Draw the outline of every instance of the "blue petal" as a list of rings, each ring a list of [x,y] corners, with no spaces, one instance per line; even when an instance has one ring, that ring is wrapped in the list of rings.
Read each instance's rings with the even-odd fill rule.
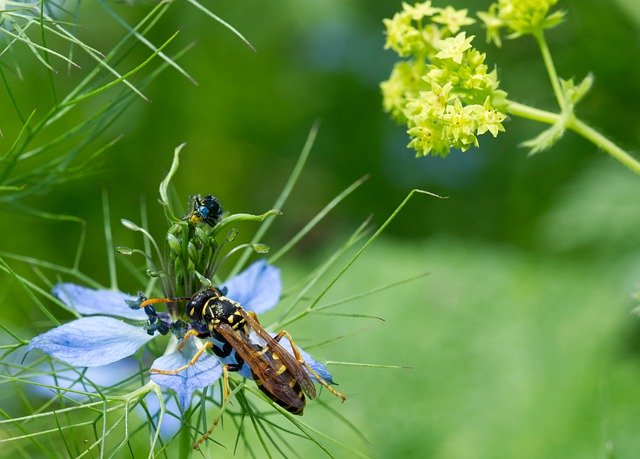
[[[193,391],[209,386],[219,379],[222,373],[222,367],[218,359],[211,355],[204,353],[195,364],[174,375],[166,375],[155,373],[151,373],[151,379],[158,384],[174,390],[177,394],[181,406],[185,410],[190,404]],[[190,361],[197,351],[194,340],[189,339],[182,351],[176,351],[156,359],[151,368],[159,370],[171,370],[176,369],[185,365]]]
[[[266,260],[262,259],[255,262],[244,271],[238,275],[228,280],[224,285],[227,289],[226,296],[241,304],[246,310],[261,313],[271,309],[278,303],[282,288],[280,273],[279,269],[267,264]]]
[[[114,318],[103,316],[93,316],[79,319],[60,326],[32,339],[27,350],[39,349],[53,357],[75,366],[86,367],[94,367],[109,364],[131,355],[152,338],[140,327],[136,327]]]
[[[64,304],[77,310],[80,314],[87,315],[94,315],[96,314],[117,316],[129,319],[142,320],[146,320],[147,316],[143,310],[135,310],[130,308],[125,301],[127,300],[136,301],[137,297],[110,290],[97,290],[70,283],[59,283],[52,290],[53,295],[60,299]]]

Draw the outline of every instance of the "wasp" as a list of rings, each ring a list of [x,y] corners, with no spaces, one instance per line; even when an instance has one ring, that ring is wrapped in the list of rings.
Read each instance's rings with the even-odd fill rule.
[[[225,358],[232,362],[223,365],[223,378],[225,398],[229,396],[228,373],[240,371],[246,362],[256,384],[264,394],[277,404],[292,414],[302,415],[305,407],[305,394],[312,400],[317,394],[311,375],[323,386],[342,401],[346,401],[346,396],[329,386],[303,359],[297,346],[289,333],[283,330],[273,337],[261,326],[255,313],[246,311],[240,304],[224,296],[222,291],[211,286],[200,290],[190,298],[165,298],[147,299],[139,305],[143,308],[155,303],[179,301],[187,301],[185,311],[191,322],[191,328],[183,337],[182,347],[190,336],[207,339],[204,344],[187,364],[174,370],[163,370],[151,369],[150,372],[169,375],[178,373],[195,364],[206,350],[210,349],[220,358]],[[284,336],[290,342],[293,355],[286,350],[279,342]],[[258,338],[253,340],[252,331]]]
[[[193,225],[195,225],[203,222],[213,227],[218,223],[223,212],[222,206],[219,200],[213,195],[207,195],[203,198],[199,195],[193,196],[192,211],[183,218]]]

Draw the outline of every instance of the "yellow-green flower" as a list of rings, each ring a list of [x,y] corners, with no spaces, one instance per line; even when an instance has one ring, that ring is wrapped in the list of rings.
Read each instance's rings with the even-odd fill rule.
[[[504,21],[498,16],[498,4],[493,3],[487,12],[477,12],[478,17],[482,20],[486,29],[486,39],[487,43],[493,42],[496,46],[501,47],[502,44],[500,31],[505,25]]]
[[[454,37],[446,38],[438,43],[438,48],[441,50],[434,56],[440,59],[445,59],[449,58],[458,64],[460,64],[464,55],[464,52],[472,47],[471,42],[475,36],[466,37],[466,32],[462,32]]]
[[[386,112],[390,113],[395,120],[404,124],[407,120],[404,111],[408,100],[417,97],[420,92],[429,88],[429,86],[422,78],[426,67],[422,61],[402,61],[395,64],[389,79],[380,84],[383,96],[383,107]]]
[[[474,134],[474,119],[472,115],[473,110],[471,106],[463,106],[459,98],[456,98],[453,104],[447,106],[442,120],[447,124],[447,134],[451,141],[452,145],[457,146],[462,151],[466,151],[472,144],[477,146],[477,140]]]
[[[419,30],[412,25],[412,19],[410,14],[403,12],[399,12],[394,15],[392,19],[384,19],[383,22],[386,28],[387,39],[385,45],[385,49],[393,49],[401,56],[407,56],[415,52],[416,42],[420,42],[421,36]]]
[[[413,6],[403,2],[403,11],[407,13],[411,16],[413,20],[418,21],[425,17],[429,17],[435,14],[440,11],[440,8],[435,8],[431,6],[431,0],[421,3],[417,3]]]
[[[506,118],[507,115],[495,109],[491,104],[488,97],[482,107],[478,121],[477,133],[480,135],[488,131],[495,137],[497,136],[499,132],[504,132],[505,130],[502,123]]]
[[[446,26],[454,35],[459,31],[461,27],[475,23],[475,20],[467,16],[468,11],[467,9],[457,10],[450,6],[440,10],[439,13],[432,18],[432,21]]]

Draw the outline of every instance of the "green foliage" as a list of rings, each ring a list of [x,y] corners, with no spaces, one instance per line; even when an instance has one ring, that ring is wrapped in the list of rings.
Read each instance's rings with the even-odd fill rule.
[[[103,15],[112,16],[127,32],[111,43],[111,49],[104,54],[88,43],[89,39],[80,38],[75,23],[84,12],[78,0],[72,8],[57,1],[7,2],[0,4],[0,39],[4,41],[3,56],[11,52],[18,55],[22,46],[44,67],[33,72],[44,70],[45,89],[33,106],[23,100],[19,83],[26,73],[32,70],[32,62],[23,63],[21,56],[0,65],[0,75],[14,112],[10,129],[4,128],[4,135],[14,138],[13,144],[3,155],[0,170],[0,189],[4,191],[0,201],[15,205],[26,197],[47,192],[51,187],[96,171],[98,157],[116,144],[119,138],[104,138],[103,132],[111,126],[136,99],[148,100],[143,91],[165,68],[171,67],[193,82],[192,78],[176,61],[190,46],[166,55],[165,49],[176,37],[178,33],[166,34],[158,47],[148,39],[154,27],[169,10],[173,2],[162,2],[147,10],[138,22],[131,25],[107,2],[98,2]],[[61,60],[68,65],[67,72],[80,72],[81,67],[76,61],[84,63],[81,73],[69,79],[61,78],[55,59]],[[196,1],[190,2],[246,41],[238,32]],[[138,47],[145,49],[147,55],[138,62],[132,56],[140,51]],[[20,124],[14,133],[12,128],[15,122]],[[149,69],[151,62],[157,65]]]

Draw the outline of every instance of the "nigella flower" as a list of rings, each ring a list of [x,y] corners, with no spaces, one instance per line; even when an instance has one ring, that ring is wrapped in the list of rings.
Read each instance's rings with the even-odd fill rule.
[[[110,290],[97,290],[69,283],[61,283],[54,287],[53,292],[63,303],[79,312],[83,317],[62,325],[33,338],[26,352],[37,349],[72,366],[85,367],[95,367],[110,364],[132,355],[153,338],[158,327],[149,327],[149,314],[141,309],[131,309],[128,303],[135,303],[139,298]],[[282,288],[279,269],[267,264],[265,260],[259,260],[238,275],[228,280],[222,287],[228,297],[238,302],[247,310],[259,314],[273,308],[278,302]],[[213,355],[205,353],[191,366],[175,375],[151,374],[151,379],[158,384],[175,391],[181,406],[185,409],[189,406],[193,392],[215,383],[222,376],[222,366],[225,362]],[[172,370],[187,364],[196,353],[200,344],[197,339],[189,339],[181,350],[171,343],[165,354],[154,361],[150,368],[160,370]],[[332,377],[326,368],[301,350],[303,359],[326,381],[332,383]],[[159,313],[155,318],[171,326],[169,316]],[[239,374],[251,379],[251,372],[245,365]],[[289,343],[284,341],[283,346],[290,351]]]

